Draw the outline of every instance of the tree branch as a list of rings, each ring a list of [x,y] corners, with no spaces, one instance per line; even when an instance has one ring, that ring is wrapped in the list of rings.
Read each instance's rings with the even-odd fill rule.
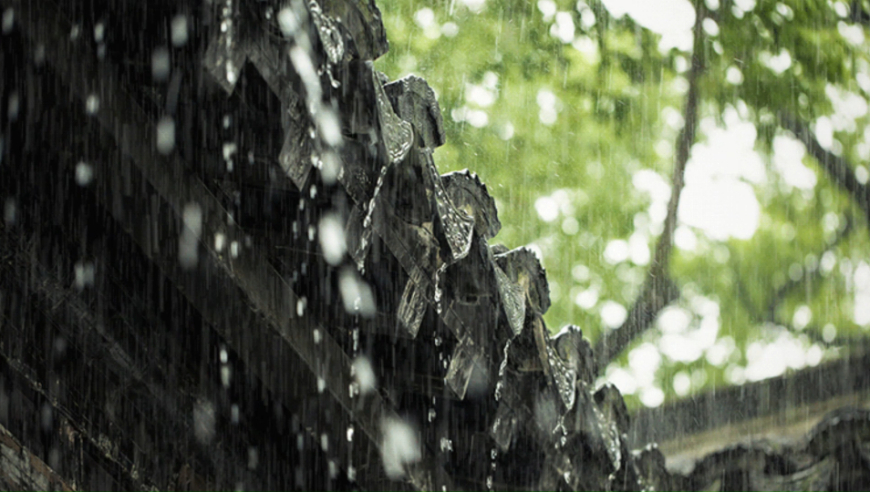
[[[801,121],[786,112],[780,112],[778,116],[781,127],[793,133],[797,139],[804,143],[808,152],[816,159],[829,178],[848,194],[862,210],[870,225],[870,189],[859,181],[855,175],[853,166],[844,158],[836,155],[822,147],[806,122]]]
[[[798,279],[789,279],[776,290],[766,308],[758,309],[751,300],[751,296],[745,284],[739,276],[735,280],[735,288],[737,296],[755,322],[759,324],[768,323],[783,327],[793,333],[802,333],[815,342],[826,347],[844,345],[843,339],[838,343],[829,342],[824,339],[821,329],[813,325],[798,329],[790,323],[780,321],[777,312],[779,306],[783,299],[801,286],[808,285],[821,277],[821,273],[818,268],[803,275]],[[845,225],[828,243],[819,256],[820,258],[825,254],[835,249],[854,229],[854,222],[851,218],[847,217]],[[737,270],[736,266],[732,269]]]
[[[607,86],[604,82],[604,77],[609,71],[611,62],[606,40],[606,35],[610,21],[609,13],[601,1],[595,1],[589,5],[598,21],[595,24],[600,60],[597,73],[598,77],[599,86]]]
[[[677,221],[677,213],[681,192],[684,185],[684,174],[689,155],[696,136],[698,115],[698,82],[704,67],[703,56],[704,52],[702,23],[706,14],[703,1],[695,1],[696,19],[693,30],[694,36],[692,62],[688,78],[689,87],[686,97],[684,109],[684,125],[677,138],[675,164],[672,180],[672,191],[662,232],[657,243],[652,263],[640,294],[633,305],[625,322],[614,331],[603,334],[596,344],[594,351],[599,368],[603,368],[637,337],[650,327],[662,309],[679,297],[680,291],[669,275],[669,264]]]
[[[862,2],[859,0],[852,0],[850,8],[850,15],[853,22],[866,26],[870,26],[870,14],[862,8]]]
[[[798,287],[821,278],[822,275],[818,268],[813,271],[806,273],[796,280],[789,278],[777,289],[767,307],[765,315],[766,321],[772,322],[776,323],[776,310],[783,299]],[[847,216],[845,225],[830,242],[820,256],[836,248],[842,240],[850,234],[853,229],[853,220]]]

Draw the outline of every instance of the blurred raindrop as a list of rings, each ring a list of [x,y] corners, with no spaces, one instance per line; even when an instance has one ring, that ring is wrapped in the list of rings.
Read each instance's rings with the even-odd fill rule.
[[[166,81],[168,78],[170,70],[170,58],[168,49],[165,47],[160,47],[153,52],[151,61],[152,75],[153,80],[159,82]]]
[[[12,91],[8,97],[7,104],[7,116],[9,121],[13,122],[17,120],[19,112],[19,97],[17,91]]]
[[[390,417],[382,422],[383,439],[381,449],[381,454],[385,472],[390,479],[397,480],[405,476],[404,466],[418,462],[422,456],[416,433],[409,424],[399,419]]]
[[[183,210],[183,219],[184,227],[181,235],[179,239],[179,261],[183,269],[189,269],[195,267],[198,261],[198,240],[201,234],[202,222],[202,211],[198,204],[194,203],[188,203]]]
[[[90,94],[86,100],[85,108],[87,114],[92,116],[96,114],[100,107],[100,102],[99,97],[95,94]]]
[[[359,390],[362,395],[368,394],[376,388],[376,377],[374,371],[368,358],[364,356],[358,356],[352,361],[351,371],[352,375],[359,386]]]
[[[11,197],[5,199],[4,206],[4,221],[7,227],[11,226],[15,224],[17,219],[17,204],[15,199]]]
[[[92,181],[93,175],[93,167],[89,164],[84,162],[80,162],[76,165],[75,172],[75,180],[78,185],[83,187],[88,185]]]
[[[83,288],[93,286],[94,282],[94,266],[92,262],[86,261],[80,261],[75,264],[74,270],[75,276],[75,287],[80,290],[85,289]]]
[[[175,141],[175,123],[172,117],[168,116],[165,116],[159,120],[156,129],[156,146],[159,153],[167,156],[174,149]]]
[[[358,273],[353,268],[344,268],[341,272],[339,280],[339,287],[341,294],[344,307],[347,312],[351,314],[359,314],[365,317],[370,317],[375,315],[375,306],[373,294],[369,285],[359,277]]]
[[[100,44],[104,39],[105,31],[105,25],[101,22],[97,22],[94,27],[94,40]]]
[[[204,400],[198,400],[194,407],[193,412],[194,433],[198,441],[203,444],[210,444],[215,435],[216,416],[214,406],[210,401]]]
[[[41,426],[43,431],[48,432],[52,431],[53,423],[53,408],[48,402],[44,402],[41,408],[40,417]]]
[[[188,40],[188,24],[187,17],[183,14],[179,14],[172,19],[171,26],[171,41],[173,46],[178,47],[184,46]]]
[[[318,225],[319,237],[320,245],[327,263],[334,266],[338,265],[344,257],[347,247],[343,228],[339,216],[333,213],[330,213],[323,216]]]
[[[10,33],[14,24],[15,15],[14,11],[10,6],[4,10],[2,17],[2,32],[4,35]]]

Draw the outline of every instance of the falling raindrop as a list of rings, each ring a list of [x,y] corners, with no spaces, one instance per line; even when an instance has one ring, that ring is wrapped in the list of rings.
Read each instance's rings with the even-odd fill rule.
[[[93,170],[92,166],[84,162],[80,162],[76,165],[75,174],[75,180],[78,185],[83,187],[89,185],[93,177]]]
[[[404,476],[404,468],[406,464],[412,464],[419,461],[422,457],[420,446],[416,434],[409,424],[396,418],[386,418],[382,423],[382,440],[381,452],[383,465],[388,478],[396,480]]]
[[[357,267],[360,272],[364,272],[364,266],[365,258],[372,235],[372,218],[374,211],[376,202],[388,171],[388,166],[386,165],[381,168],[371,199],[368,204],[366,216],[363,221],[363,230],[359,248],[355,256],[357,257]]]
[[[170,61],[169,52],[166,47],[159,47],[152,54],[151,64],[152,72],[152,78],[156,81],[161,82],[167,80],[170,72]]]
[[[299,22],[295,13],[290,7],[281,9],[278,13],[277,18],[280,30],[285,37],[292,37],[298,28]]]
[[[326,144],[335,147],[340,146],[342,142],[342,137],[339,119],[334,110],[328,109],[324,109],[317,113],[317,121],[320,132]]]
[[[10,122],[16,121],[18,116],[19,110],[19,97],[17,91],[13,91],[8,97],[7,108],[7,116]]]
[[[449,439],[443,436],[440,440],[440,446],[441,452],[445,453],[448,452],[452,452],[453,450],[453,445],[452,440]]]
[[[328,151],[324,153],[322,161],[318,169],[325,184],[330,185],[335,183],[339,179],[341,179],[343,171],[340,161],[335,152]]]
[[[55,338],[53,345],[54,353],[55,357],[61,358],[65,355],[67,347],[67,342],[65,338],[61,336]]]
[[[42,405],[41,410],[41,424],[44,431],[50,431],[52,427],[53,423],[53,410],[51,405],[47,402]]]
[[[156,129],[156,146],[159,153],[167,156],[174,149],[175,141],[175,124],[174,119],[168,116],[164,116],[158,123]]]
[[[99,43],[104,40],[105,28],[104,24],[101,22],[97,22],[94,27],[94,40]]]
[[[86,287],[92,287],[94,283],[94,266],[92,262],[88,261],[80,261],[75,264],[75,287],[80,290]]]
[[[184,46],[188,40],[188,23],[187,18],[184,14],[179,14],[172,19],[171,26],[171,41],[173,46],[178,47]]]
[[[4,205],[4,221],[7,226],[11,226],[16,223],[17,215],[17,205],[15,199],[10,197],[5,200]]]
[[[440,282],[441,276],[446,270],[448,264],[443,264],[438,269],[435,274],[434,282],[435,286],[435,290],[433,299],[436,304],[436,310],[439,315],[442,314],[442,306],[441,301],[442,297],[441,280]]]
[[[95,94],[90,94],[86,100],[85,108],[88,115],[92,116],[96,114],[100,107],[100,102],[99,97]]]
[[[224,161],[230,161],[235,153],[237,152],[238,148],[235,142],[225,142],[222,147],[222,153]]]
[[[374,390],[376,386],[376,377],[370,362],[366,356],[358,356],[353,361],[351,367],[351,374],[355,379],[358,385],[359,390],[362,395],[366,395]]]
[[[4,10],[2,18],[2,32],[4,35],[10,33],[14,24],[14,11],[10,6]]]
[[[214,407],[210,401],[204,400],[200,400],[195,404],[193,412],[194,430],[196,437],[202,444],[209,444],[215,436],[215,427],[216,419]]]
[[[229,83],[234,84],[238,77],[238,73],[237,68],[229,58],[226,62],[226,78]]]
[[[227,365],[222,365],[220,372],[222,385],[224,388],[228,388],[230,384],[231,378],[231,368]]]
[[[375,306],[373,294],[371,288],[352,268],[347,267],[341,270],[339,281],[339,288],[345,310],[351,314],[359,314],[365,317],[372,317],[375,313]]]
[[[185,206],[182,214],[183,222],[185,227],[179,239],[179,261],[183,269],[189,269],[195,267],[198,261],[198,252],[197,248],[202,226],[202,212],[200,206],[194,203],[190,203]]]

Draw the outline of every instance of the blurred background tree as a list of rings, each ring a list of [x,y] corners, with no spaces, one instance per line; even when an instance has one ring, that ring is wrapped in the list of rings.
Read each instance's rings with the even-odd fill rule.
[[[867,115],[870,86],[869,6],[867,1],[633,0],[378,0],[392,47],[376,66],[394,80],[412,72],[427,79],[438,94],[449,140],[434,156],[441,172],[468,168],[478,173],[496,198],[503,228],[495,241],[513,247],[528,245],[539,253],[547,270],[553,304],[545,319],[553,332],[569,322],[580,326],[608,367],[603,376],[621,389],[630,405],[659,406],[665,401],[723,386],[757,380],[812,366],[860,347],[870,325],[870,263],[867,221],[870,216],[870,128]]]

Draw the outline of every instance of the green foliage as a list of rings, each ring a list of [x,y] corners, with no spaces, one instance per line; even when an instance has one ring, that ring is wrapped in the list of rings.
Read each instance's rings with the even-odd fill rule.
[[[552,331],[573,322],[593,341],[606,329],[602,309],[615,303],[629,310],[650,267],[642,245],[652,254],[663,217],[643,182],[670,183],[692,55],[675,49],[660,51],[660,37],[627,15],[615,19],[599,1],[559,2],[518,0],[456,1],[379,0],[392,49],[376,66],[394,79],[413,72],[427,79],[439,96],[449,142],[434,155],[441,172],[466,168],[478,173],[495,196],[504,228],[495,241],[513,247],[532,243],[541,250],[554,301],[546,319]],[[700,80],[699,143],[712,142],[715,130],[741,120],[754,124],[762,175],[758,180],[738,175],[735,181],[750,186],[760,205],[759,225],[749,239],[713,237],[702,228],[681,224],[671,263],[671,275],[684,291],[671,312],[615,361],[610,375],[622,367],[636,376],[643,366],[655,373],[653,384],[643,384],[629,402],[655,403],[657,387],[669,398],[688,391],[694,392],[759,376],[750,367],[761,346],[784,335],[806,351],[802,363],[790,362],[792,367],[818,362],[818,353],[834,354],[827,347],[867,333],[853,317],[861,268],[868,269],[868,231],[861,211],[808,154],[801,161],[815,178],[815,186],[797,187],[776,164],[775,148],[787,141],[776,119],[783,110],[823,131],[831,126],[830,149],[856,165],[870,158],[866,105],[870,71],[866,26],[856,24],[846,3],[821,0],[790,2],[759,0],[747,12],[739,8],[751,2],[709,1],[704,29],[704,71]],[[668,344],[680,339],[703,340],[698,354],[672,357]],[[851,95],[864,101],[864,111],[844,116],[832,99]],[[641,344],[652,344],[663,354],[658,365],[628,354]],[[662,325],[686,315],[687,325]],[[689,169],[703,169],[705,162],[693,162]],[[856,170],[866,181],[867,167]],[[574,23],[573,35],[563,24]]]

